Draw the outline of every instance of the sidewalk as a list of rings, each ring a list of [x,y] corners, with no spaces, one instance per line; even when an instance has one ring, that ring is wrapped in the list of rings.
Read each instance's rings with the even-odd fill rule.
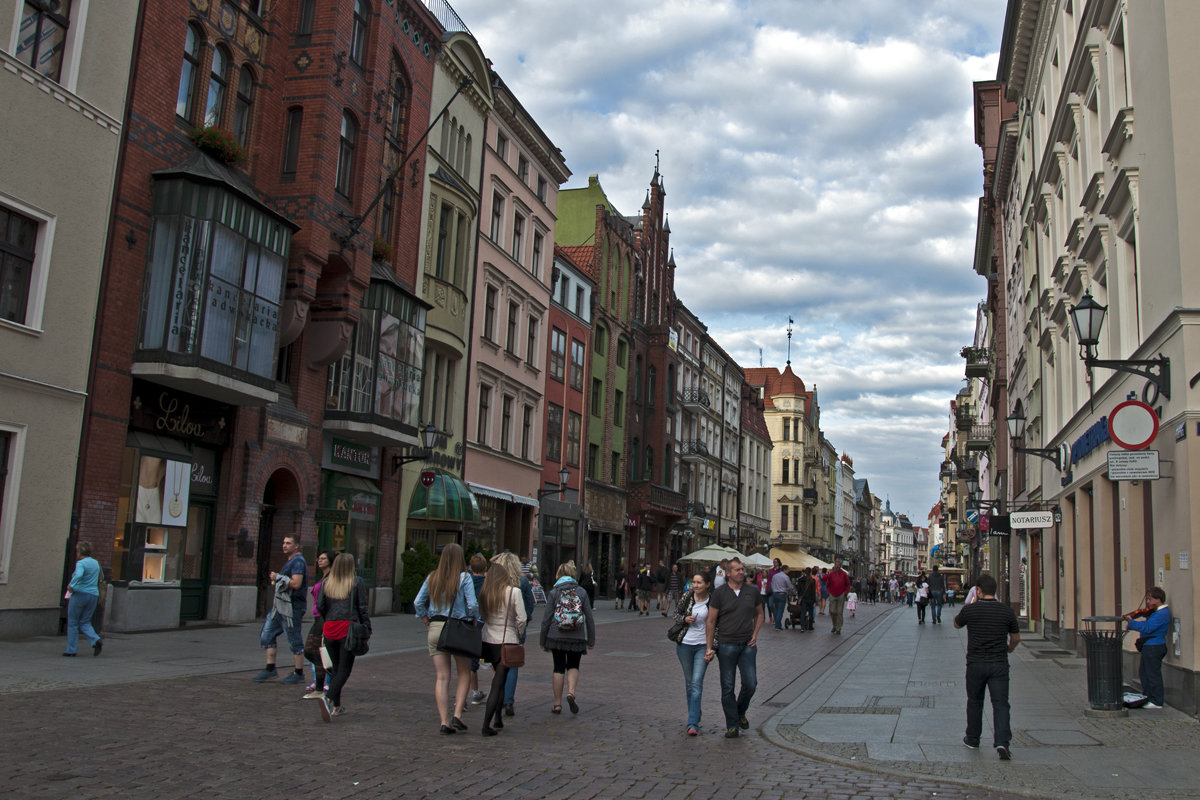
[[[991,708],[986,700],[982,747],[975,751],[964,748],[966,631],[953,629],[953,608],[945,608],[942,625],[917,625],[915,610],[898,607],[865,635],[834,667],[764,725],[763,733],[771,742],[807,756],[888,774],[949,780],[994,789],[1027,793],[1042,797],[1196,798],[1196,764],[1200,758],[1200,727],[1195,719],[1169,707],[1159,711],[1131,710],[1128,717],[1103,719],[1087,717],[1086,660],[1063,654],[1056,643],[1039,638],[1025,638],[1011,656],[1012,762],[1001,762],[991,747]]]

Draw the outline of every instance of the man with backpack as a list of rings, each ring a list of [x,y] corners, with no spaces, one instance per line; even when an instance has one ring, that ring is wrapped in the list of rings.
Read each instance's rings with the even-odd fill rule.
[[[763,596],[756,588],[745,584],[745,567],[739,558],[731,558],[728,564],[725,584],[713,590],[709,603],[709,611],[706,623],[706,661],[710,662],[714,657],[718,660],[722,692],[721,699],[726,722],[725,738],[738,738],[740,729],[749,729],[747,711],[757,686],[756,663],[757,635],[764,621]],[[739,673],[741,678],[741,690],[735,697],[734,688]]]

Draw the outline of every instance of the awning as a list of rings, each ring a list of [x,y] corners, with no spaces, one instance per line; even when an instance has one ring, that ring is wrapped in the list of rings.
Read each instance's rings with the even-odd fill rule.
[[[472,482],[467,482],[467,486],[477,495],[489,497],[511,503],[527,505],[533,507],[538,507],[539,503],[535,499],[520,495],[501,489],[494,488]]]
[[[175,439],[137,430],[127,430],[126,446],[138,448],[140,450],[167,456],[177,460],[192,462],[192,454],[182,442]]]
[[[820,560],[803,549],[798,547],[775,547],[771,549],[770,556],[771,560],[778,558],[784,564],[793,569],[806,569],[814,566],[831,570],[833,564]]]
[[[414,488],[408,514],[409,519],[440,520],[444,521],[468,523],[480,521],[480,513],[476,497],[463,481],[454,475],[441,470],[425,470],[433,473],[433,481],[429,488],[420,483]]]
[[[334,482],[335,488],[374,495],[382,495],[381,490],[374,484],[364,478],[353,475],[342,473],[335,478]]]

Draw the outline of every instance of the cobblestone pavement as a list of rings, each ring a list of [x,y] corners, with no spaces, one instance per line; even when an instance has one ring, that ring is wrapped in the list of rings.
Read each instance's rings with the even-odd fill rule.
[[[618,622],[598,626],[598,647],[583,660],[578,714],[551,715],[550,656],[533,647],[520,679],[516,715],[496,738],[480,737],[481,706],[464,714],[470,731],[440,737],[432,701],[433,667],[424,652],[411,651],[359,659],[343,696],[348,714],[323,724],[316,701],[300,701],[301,689],[273,682],[259,686],[248,679],[260,665],[242,672],[5,695],[0,744],[5,754],[0,779],[5,798],[203,797],[234,798],[426,797],[671,798],[727,797],[732,780],[739,798],[788,798],[814,793],[832,800],[867,798],[1007,798],[1015,796],[923,778],[901,778],[807,758],[766,740],[757,728],[794,699],[879,617],[869,605],[835,638],[824,631],[829,618],[820,616],[818,633],[762,630],[758,661],[760,684],[750,714],[752,729],[736,740],[723,739],[716,664],[706,678],[703,735],[684,737],[685,708],[681,671],[662,618],[606,616]]]

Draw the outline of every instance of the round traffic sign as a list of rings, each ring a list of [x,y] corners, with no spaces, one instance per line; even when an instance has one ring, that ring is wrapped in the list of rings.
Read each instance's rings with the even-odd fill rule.
[[[1137,450],[1146,448],[1154,441],[1159,429],[1159,418],[1151,406],[1142,401],[1130,399],[1118,404],[1108,416],[1108,427],[1110,438],[1122,448],[1129,450]]]

